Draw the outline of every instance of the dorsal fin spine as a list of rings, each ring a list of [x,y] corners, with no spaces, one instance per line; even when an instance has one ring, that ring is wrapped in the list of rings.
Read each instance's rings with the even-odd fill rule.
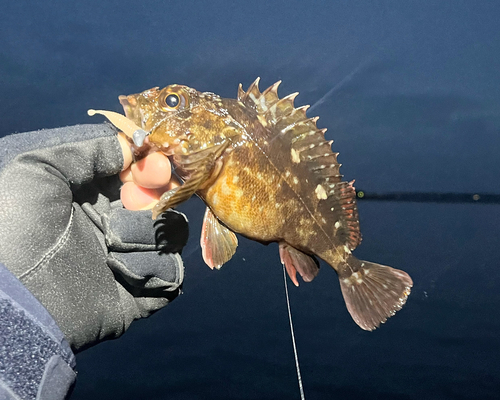
[[[291,113],[294,109],[294,100],[298,93],[293,93],[283,98],[278,100],[271,106],[267,110],[264,115],[267,120],[272,122],[275,126],[279,124],[283,119],[289,117]]]
[[[320,132],[320,130],[318,130],[315,124],[315,120],[312,118],[306,118],[304,117],[297,120],[292,120],[291,124],[289,125],[294,125],[298,127],[301,126],[305,126],[309,129],[313,131],[317,131]]]
[[[293,108],[295,98],[297,97],[299,93],[298,92],[294,92],[280,99],[276,104],[278,107],[282,105],[292,106]]]
[[[257,77],[254,82],[250,85],[248,89],[242,96],[240,100],[241,101],[246,105],[255,109],[257,100],[260,96],[261,94],[259,90],[258,85],[261,77]],[[251,101],[248,100],[250,99]]]
[[[306,131],[308,132],[304,132],[291,138],[292,145],[299,143],[303,141],[309,136],[313,136],[313,135],[318,132],[312,131]],[[304,150],[307,146],[303,146]]]
[[[260,77],[257,77],[253,83],[252,83],[247,91],[247,94],[251,93],[252,91],[256,91],[260,94],[259,88],[258,86],[260,81]]]
[[[292,115],[296,113],[301,113],[304,119],[305,117],[306,119],[306,113],[308,108],[310,108],[310,106],[309,105],[306,105],[296,108],[292,111]]]
[[[242,101],[244,94],[245,96],[245,90],[244,92],[241,82],[238,87],[238,92],[237,99],[238,101]]]
[[[263,93],[264,94],[266,94],[270,92],[273,92],[277,94],[277,91],[279,86],[282,82],[283,81],[279,80],[272,85],[267,88]]]

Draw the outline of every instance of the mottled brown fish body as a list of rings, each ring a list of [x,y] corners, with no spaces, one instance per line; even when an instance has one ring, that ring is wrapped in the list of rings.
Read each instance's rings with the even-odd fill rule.
[[[335,237],[326,232],[329,228],[327,220],[317,213],[312,218],[305,206],[297,196],[294,190],[300,187],[299,179],[288,181],[281,176],[277,176],[268,168],[259,168],[258,172],[252,172],[252,168],[246,161],[248,157],[240,157],[242,152],[251,152],[251,144],[247,150],[238,149],[234,152],[229,154],[219,177],[209,188],[200,190],[199,194],[214,213],[228,228],[249,238],[262,242],[279,242],[284,241],[296,248],[309,254],[316,254],[335,267],[338,261],[332,258],[330,251]],[[249,160],[259,163],[264,157],[258,156]],[[302,187],[310,186],[303,183]],[[334,225],[335,221],[329,225]]]
[[[308,195],[315,192],[314,177],[304,162],[303,168],[294,168],[290,157],[279,157],[287,146],[283,137],[276,137],[271,144],[266,140],[242,140],[240,136],[232,138],[234,145],[223,157],[223,168],[215,182],[205,189],[199,191],[200,195],[218,218],[232,230],[255,240],[263,242],[285,242],[307,253],[328,256],[330,249],[344,244],[339,241],[335,244],[335,224],[336,220],[332,220],[333,213],[326,214],[326,219],[318,210],[319,197]],[[262,138],[266,135],[254,133],[266,129],[256,117],[241,113],[239,120],[252,137]],[[335,266],[338,261],[330,259],[324,260]],[[239,105],[226,105],[229,111]],[[265,153],[261,149],[271,150]]]
[[[325,129],[317,129],[316,118],[306,118],[307,107],[295,108],[293,104],[296,93],[280,99],[277,93],[279,82],[261,93],[256,80],[245,93],[240,85],[237,99],[223,99],[212,93],[202,93],[184,86],[172,85],[160,90],[155,88],[136,95],[119,97],[127,116],[149,133],[147,142],[170,156],[185,184],[164,194],[152,212],[155,217],[168,208],[183,202],[196,193],[204,200],[207,205],[200,241],[205,262],[212,268],[219,268],[233,256],[237,246],[236,232],[260,242],[278,242],[281,260],[294,283],[298,285],[296,271],[307,281],[312,281],[318,272],[319,266],[314,256],[320,257],[337,271],[341,288],[348,310],[357,324],[364,329],[372,330],[402,307],[410,292],[412,280],[405,272],[388,267],[356,259],[351,253],[361,241],[355,191],[351,183],[342,181],[336,154],[331,151],[331,142],[324,139]]]

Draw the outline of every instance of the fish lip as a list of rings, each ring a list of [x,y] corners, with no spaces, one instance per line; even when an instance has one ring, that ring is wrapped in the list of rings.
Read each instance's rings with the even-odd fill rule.
[[[118,98],[120,103],[122,106],[124,110],[125,114],[127,118],[131,118],[130,112],[131,110],[135,105],[131,104],[131,103],[129,100],[129,96],[124,95],[120,95]]]
[[[137,95],[120,95],[118,98],[120,103],[122,106],[126,117],[134,122],[138,126],[144,128],[144,125],[137,113],[138,104],[137,99]]]

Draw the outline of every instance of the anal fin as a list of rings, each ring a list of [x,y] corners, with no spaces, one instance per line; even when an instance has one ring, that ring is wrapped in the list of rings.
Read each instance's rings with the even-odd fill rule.
[[[339,279],[342,292],[348,310],[355,322],[364,330],[373,330],[403,307],[413,285],[412,279],[406,272],[386,266],[359,260],[350,255],[346,264],[339,269]]]
[[[203,222],[200,244],[202,249],[202,255],[205,262],[210,268],[220,269],[222,265],[231,259],[235,252],[238,244],[236,234],[221,224],[209,208],[207,206]]]
[[[299,284],[296,276],[296,272],[300,272],[299,273],[305,282],[310,282],[315,278],[319,271],[319,264],[316,259],[298,250],[284,242],[280,242],[279,247],[279,251],[282,264],[284,264],[287,272],[290,278],[295,285],[295,286],[299,286]]]

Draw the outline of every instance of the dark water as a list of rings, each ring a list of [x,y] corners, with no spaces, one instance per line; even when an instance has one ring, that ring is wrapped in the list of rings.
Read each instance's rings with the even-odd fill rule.
[[[86,116],[87,108],[120,109],[116,96],[178,82],[233,98],[239,81],[247,86],[260,75],[263,88],[282,78],[281,95],[300,90],[297,104],[315,104],[312,115],[320,115],[319,127],[328,127],[327,138],[334,140],[344,176],[367,191],[474,192],[500,193],[500,78],[500,4],[496,1],[376,1],[344,2],[318,1],[233,2],[99,1],[3,2],[0,20],[0,134],[97,121]],[[316,281],[289,289],[306,399],[487,399],[500,398],[500,248],[499,244],[500,210],[496,205],[480,205],[359,202],[364,241],[356,252],[357,257],[405,269],[416,283],[405,308],[380,329],[371,333],[360,330],[352,321],[345,308],[334,271],[324,265]],[[241,238],[237,254],[219,273],[204,266],[197,244],[204,206],[195,198],[182,206],[191,221],[191,241],[184,253],[186,276],[183,295],[151,318],[135,323],[121,339],[101,344],[78,356],[79,380],[72,399],[286,399],[299,397],[285,303],[282,272],[276,245],[264,246]]]

